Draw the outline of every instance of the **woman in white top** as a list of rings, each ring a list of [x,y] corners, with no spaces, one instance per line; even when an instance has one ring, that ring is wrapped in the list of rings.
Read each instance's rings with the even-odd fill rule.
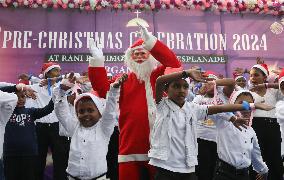
[[[269,171],[268,180],[283,180],[283,173],[282,171],[283,167],[281,155],[281,138],[280,127],[277,121],[275,114],[277,112],[273,109],[269,111],[257,110],[254,112],[254,116],[252,126],[255,131],[258,138],[262,156],[268,167]],[[273,106],[277,103],[278,100],[282,98],[281,94],[279,90],[273,88],[278,88],[277,84],[275,85],[266,83],[269,72],[266,64],[257,64],[252,67],[250,73],[250,82],[253,88],[253,96],[256,103],[261,102]]]

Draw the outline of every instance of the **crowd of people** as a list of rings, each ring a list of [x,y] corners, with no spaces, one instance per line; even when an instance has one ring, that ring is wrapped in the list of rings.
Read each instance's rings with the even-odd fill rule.
[[[194,65],[189,69],[183,69],[180,61],[172,50],[171,50],[154,36],[144,27],[139,25],[141,38],[125,51],[125,63],[131,72],[110,77],[104,66],[105,58],[101,49],[97,48],[93,40],[90,41],[90,50],[92,57],[89,62],[88,72],[81,75],[73,72],[61,76],[61,65],[51,62],[42,64],[41,78],[24,74],[19,75],[19,84],[0,82],[0,180],[43,180],[48,149],[51,150],[53,162],[53,180],[60,180],[155,180],[283,180],[283,167],[281,147],[281,130],[284,126],[284,70],[278,69],[270,73],[264,61],[257,58],[255,66],[242,68],[237,66],[232,78],[226,78],[212,71]]]

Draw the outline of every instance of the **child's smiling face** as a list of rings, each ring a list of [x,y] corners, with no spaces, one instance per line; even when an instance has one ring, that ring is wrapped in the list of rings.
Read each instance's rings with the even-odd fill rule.
[[[91,98],[82,98],[84,99],[80,99],[76,104],[76,111],[78,119],[83,127],[91,127],[97,123],[101,117],[101,115],[97,107],[94,102],[93,102]]]
[[[170,83],[166,90],[169,100],[170,99],[174,102],[179,106],[182,107],[185,102],[185,98],[187,97],[188,93],[189,85],[186,80],[182,79],[177,80]]]

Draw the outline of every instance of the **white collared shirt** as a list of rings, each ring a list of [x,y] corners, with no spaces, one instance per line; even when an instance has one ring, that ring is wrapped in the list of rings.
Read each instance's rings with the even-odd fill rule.
[[[80,125],[79,121],[76,116],[76,121],[71,120],[72,116],[70,113],[69,107],[66,96],[62,96],[58,87],[54,89],[55,112],[59,120],[70,135],[72,136],[71,141],[69,155],[68,166],[66,171],[71,175],[78,178],[83,179],[90,179],[95,178],[107,172],[107,168],[106,155],[108,151],[108,144],[114,128],[117,114],[116,109],[117,102],[117,98],[116,98],[119,93],[119,89],[111,88],[108,94],[105,111],[103,113],[101,118],[94,126],[87,128]]]
[[[208,107],[199,105],[193,103],[185,102],[182,108],[181,108],[168,98],[164,98],[157,106],[157,119],[156,119],[151,139],[151,149],[149,153],[150,160],[149,164],[166,169],[170,171],[182,173],[190,173],[195,171],[195,165],[197,165],[197,146],[196,125],[197,119],[204,119],[207,115],[207,111]]]
[[[255,171],[259,173],[263,174],[268,172],[268,168],[262,158],[261,153],[256,134],[252,127],[242,128],[242,131],[238,130],[226,117],[221,115],[227,113],[221,113],[216,115],[215,121],[217,129],[217,150],[219,158],[224,161],[238,169],[247,168],[252,164]]]
[[[28,108],[31,107],[38,108],[42,108],[46,106],[49,102],[52,97],[52,96],[48,94],[47,86],[41,87],[40,88],[39,84],[35,84],[30,86],[32,89],[36,91],[36,96],[37,96],[36,100],[30,99],[32,98],[27,98],[26,104],[24,105]],[[56,116],[54,111],[53,110],[50,114],[42,118],[36,120],[36,122],[47,123],[51,123],[58,122],[58,120]],[[52,90],[52,87],[51,88]]]
[[[216,139],[217,133],[215,124],[213,120],[214,116],[210,115],[209,115],[207,119],[203,120],[198,120],[197,125],[197,132],[198,138],[210,141],[216,142]],[[192,102],[201,105],[215,105],[215,100],[216,99],[217,104],[216,105],[220,105],[224,104],[228,102],[228,100],[225,96],[223,92],[223,87],[217,87],[217,94],[215,98],[211,98],[199,95],[197,95]]]
[[[4,139],[5,127],[17,104],[18,98],[16,94],[12,93],[8,93],[0,91],[0,158],[2,157],[3,151],[3,145]]]

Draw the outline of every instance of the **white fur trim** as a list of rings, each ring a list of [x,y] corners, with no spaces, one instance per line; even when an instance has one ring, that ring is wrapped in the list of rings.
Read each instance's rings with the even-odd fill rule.
[[[155,36],[151,35],[150,34],[150,38],[146,41],[144,41],[144,48],[149,51],[153,50],[152,49],[155,45],[157,41],[157,38]]]
[[[258,64],[255,65],[251,68],[257,68],[261,70],[267,77],[268,75],[268,71],[262,66]]]
[[[220,79],[215,75],[213,74],[209,74],[208,77],[208,78],[212,78],[212,79],[216,80]]]
[[[126,155],[118,155],[118,162],[120,163],[124,162],[139,161],[148,161],[149,159],[148,155],[146,154],[130,154]]]
[[[241,78],[244,78],[245,80],[247,79],[243,76],[237,76],[236,78],[235,76],[235,81],[236,81]]]
[[[250,91],[246,90],[238,90],[240,91],[235,91],[232,93],[230,98],[229,101],[230,104],[234,104],[239,95],[243,93],[250,93],[252,96],[253,97],[252,93]]]
[[[156,106],[153,96],[152,85],[151,87],[150,77],[146,79],[145,82],[146,97],[148,110],[148,116],[150,132],[152,131],[152,127],[153,127],[156,115]]]
[[[53,65],[49,67],[42,72],[45,77],[46,72],[47,73],[54,68],[58,68],[61,69],[59,65]]]
[[[82,98],[85,97],[90,97],[92,99],[100,113],[102,116],[105,107],[105,103],[104,100],[98,97],[93,94],[89,93],[85,93],[78,95],[75,100],[74,103],[74,107],[76,111],[77,102]]]
[[[139,46],[136,46],[130,49],[133,51],[137,49],[142,49],[140,48],[145,49],[143,44]]]
[[[93,57],[90,57],[89,62],[89,67],[104,67],[104,60],[99,60]]]

